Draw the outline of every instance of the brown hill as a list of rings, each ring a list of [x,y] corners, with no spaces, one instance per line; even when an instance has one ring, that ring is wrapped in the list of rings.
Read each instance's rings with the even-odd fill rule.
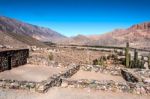
[[[16,42],[18,46],[27,46],[27,45],[31,46],[35,45],[36,46],[45,47],[47,46],[40,41],[49,41],[47,42],[51,41],[56,42],[60,40],[61,39],[66,38],[66,37],[50,29],[33,25],[26,23],[13,19],[6,17],[0,16],[0,35],[1,33],[0,37],[1,45],[5,44],[8,45],[16,45],[15,43],[11,44],[12,42]],[[8,38],[6,39],[1,39],[3,38]]]

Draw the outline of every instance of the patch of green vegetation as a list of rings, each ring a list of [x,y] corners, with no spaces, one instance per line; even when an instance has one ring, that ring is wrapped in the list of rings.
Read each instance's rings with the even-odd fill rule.
[[[50,61],[53,60],[53,54],[51,52],[48,56],[48,57]]]
[[[95,65],[106,66],[105,61],[106,63],[107,57],[103,56],[98,59],[93,60],[93,65]]]

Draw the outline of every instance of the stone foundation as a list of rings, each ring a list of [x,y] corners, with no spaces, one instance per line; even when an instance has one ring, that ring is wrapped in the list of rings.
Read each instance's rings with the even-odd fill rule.
[[[49,88],[56,86],[60,86],[62,82],[62,78],[66,78],[70,77],[77,72],[80,68],[80,66],[78,65],[74,65],[76,66],[73,66],[67,70],[62,72],[58,74],[54,74],[54,75],[50,77],[46,80],[39,82],[33,82],[25,81],[9,80],[0,80],[0,88],[16,89],[20,89],[34,91],[42,93],[46,92]]]
[[[66,88],[87,88],[97,90],[107,91],[118,92],[123,92],[130,93],[146,95],[150,95],[150,86],[148,83],[147,85],[142,83],[135,83],[123,82],[125,83],[121,82],[117,82],[110,80],[103,81],[93,80],[82,79],[80,80],[70,80],[64,79],[63,78],[61,87]]]
[[[36,91],[42,93],[47,91],[50,87],[59,86],[60,86],[62,82],[62,78],[66,78],[70,77],[77,72],[80,68],[80,66],[78,65],[76,66],[74,66],[67,70],[59,74],[55,75],[54,75],[46,80],[41,82],[42,83],[39,83],[36,89]]]

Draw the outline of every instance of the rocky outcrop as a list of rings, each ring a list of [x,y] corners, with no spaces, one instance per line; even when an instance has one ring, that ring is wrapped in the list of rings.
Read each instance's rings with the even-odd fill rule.
[[[138,30],[149,30],[150,28],[150,23],[146,22],[148,23],[145,23],[134,25],[130,28],[129,29],[133,30],[137,29]]]

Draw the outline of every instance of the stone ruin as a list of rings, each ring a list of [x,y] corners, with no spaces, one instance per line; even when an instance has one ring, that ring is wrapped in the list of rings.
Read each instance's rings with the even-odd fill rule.
[[[14,49],[12,50],[1,50],[0,53],[0,72],[7,70],[9,70],[15,67],[17,67],[21,65],[23,65],[27,63],[27,59],[29,56],[29,50],[27,49]]]

